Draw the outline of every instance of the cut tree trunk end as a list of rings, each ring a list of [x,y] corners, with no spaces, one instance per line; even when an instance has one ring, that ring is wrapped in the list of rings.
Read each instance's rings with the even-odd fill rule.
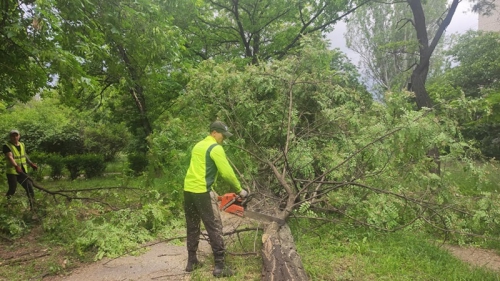
[[[262,275],[262,280],[269,281],[275,281],[294,280],[298,281],[309,280],[303,266],[300,256],[297,252],[292,234],[290,228],[285,224],[280,227],[275,221],[266,228],[262,237],[263,246],[262,251],[263,264]]]

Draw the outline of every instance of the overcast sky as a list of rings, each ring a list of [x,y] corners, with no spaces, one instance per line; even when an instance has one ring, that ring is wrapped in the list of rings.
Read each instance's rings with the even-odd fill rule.
[[[446,31],[446,34],[459,33],[463,33],[469,30],[477,30],[478,26],[478,15],[474,13],[470,12],[470,1],[462,1],[458,6],[453,18],[451,22]],[[346,22],[340,22],[335,25],[335,30],[331,33],[326,36],[330,41],[332,48],[340,48],[351,60],[355,65],[358,65],[358,55],[353,51],[347,48],[345,44],[344,34],[346,31]]]

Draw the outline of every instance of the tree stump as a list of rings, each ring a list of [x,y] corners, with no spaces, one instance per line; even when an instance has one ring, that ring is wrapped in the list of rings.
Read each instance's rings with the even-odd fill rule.
[[[298,281],[309,280],[303,266],[300,256],[297,252],[292,234],[290,228],[285,224],[281,226],[274,222],[267,226],[262,237],[263,248],[262,249],[263,266],[262,273],[262,280],[269,281],[285,281],[294,280]]]

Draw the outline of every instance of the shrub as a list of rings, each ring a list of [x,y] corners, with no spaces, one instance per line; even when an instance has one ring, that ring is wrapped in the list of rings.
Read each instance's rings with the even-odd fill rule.
[[[128,143],[130,135],[124,125],[100,124],[96,124],[93,126],[89,126],[84,129],[84,144],[87,152],[96,154],[103,155],[106,162],[114,160],[116,156]]]
[[[82,160],[80,155],[72,155],[65,158],[64,162],[67,169],[69,171],[71,180],[77,179],[79,175],[82,167],[82,163],[81,165]]]
[[[86,178],[92,178],[100,176],[102,176],[106,168],[106,164],[104,161],[104,157],[100,155],[90,154],[87,154],[79,156],[80,160],[81,167],[85,174]]]
[[[51,168],[50,177],[55,180],[61,179],[63,175],[64,161],[63,163],[64,159],[61,155],[57,154],[49,154],[46,159],[45,161]]]
[[[129,154],[127,158],[128,158],[128,162],[130,170],[135,174],[133,175],[139,175],[143,173],[145,171],[148,164],[148,159],[145,154]]]

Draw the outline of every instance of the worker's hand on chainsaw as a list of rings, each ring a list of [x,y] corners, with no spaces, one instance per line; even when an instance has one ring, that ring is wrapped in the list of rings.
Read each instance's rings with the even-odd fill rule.
[[[31,162],[30,165],[36,172],[38,170],[38,166],[34,163]]]
[[[18,166],[15,166],[16,172],[20,174],[23,174],[24,173],[20,165],[16,165]]]
[[[248,195],[248,191],[247,191],[244,189],[242,189],[239,194],[240,197],[242,198],[246,198]]]

